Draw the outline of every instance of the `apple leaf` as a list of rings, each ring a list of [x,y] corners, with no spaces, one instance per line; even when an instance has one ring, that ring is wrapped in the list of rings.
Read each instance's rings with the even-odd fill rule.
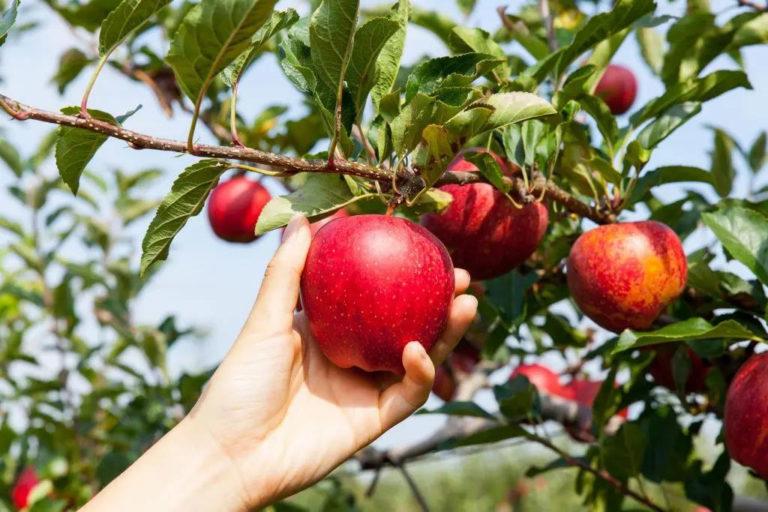
[[[10,6],[0,17],[0,45],[1,47],[7,38],[7,35],[10,29],[16,21],[20,0],[13,0]]]
[[[176,178],[169,193],[160,204],[155,215],[148,228],[142,243],[141,273],[143,277],[153,265],[167,258],[172,241],[191,217],[196,216],[202,209],[205,202],[211,191],[217,184],[221,176],[229,167],[227,163],[223,161],[208,159],[196,163],[188,167]]]
[[[77,128],[60,126],[56,140],[55,157],[60,176],[74,194],[78,193],[80,178],[87,165],[102,145],[108,139],[107,135]],[[118,121],[109,113],[89,109],[89,114],[96,119],[117,125]],[[80,112],[80,107],[64,107],[61,112],[70,116]]]
[[[322,88],[321,97],[329,96],[335,105],[337,92],[344,82],[347,70],[352,53],[359,8],[359,0],[322,0],[319,6],[311,16],[309,28],[309,43],[312,65],[318,80],[318,86]]]
[[[122,0],[118,5],[103,21],[99,35],[99,56],[104,57],[112,53],[132,32],[140,27],[153,15],[170,3],[170,0]]]
[[[708,171],[697,167],[683,166],[664,166],[645,173],[638,181],[633,192],[630,204],[640,201],[651,189],[657,186],[669,183],[688,182],[699,182],[712,184],[712,174]]]
[[[749,268],[762,283],[768,284],[768,218],[755,210],[738,205],[726,205],[715,211],[702,214],[702,220],[714,233],[727,251],[736,259]]]
[[[489,419],[494,419],[494,416],[485,410],[480,406],[474,402],[470,401],[453,401],[444,404],[436,409],[422,409],[415,413],[419,415],[432,414],[439,414],[455,416],[462,416],[477,417]]]
[[[511,124],[557,114],[556,110],[549,102],[534,94],[525,92],[496,93],[483,100],[481,104],[489,107],[493,110],[480,132],[485,132],[495,130]]]
[[[624,423],[613,436],[601,436],[600,443],[600,454],[603,466],[613,475],[623,480],[633,477],[639,474],[642,468],[646,448],[648,441],[646,434],[640,425],[633,423]]]
[[[726,320],[714,325],[701,318],[689,318],[689,319],[675,323],[654,331],[640,332],[626,330],[621,334],[612,353],[617,353],[629,350],[657,344],[711,339],[748,340],[763,341],[758,336],[735,320]]]
[[[738,28],[729,46],[729,49],[735,49],[750,45],[763,44],[768,42],[768,13],[764,12],[755,16]]]
[[[460,447],[471,446],[482,444],[496,443],[500,441],[517,437],[526,437],[530,434],[521,426],[516,424],[512,424],[497,426],[492,426],[493,424],[488,428],[479,430],[480,431],[464,436],[459,436],[445,443],[440,445],[440,449],[452,449]]]
[[[641,52],[643,59],[654,74],[659,75],[663,66],[664,46],[664,40],[661,34],[653,27],[643,27],[636,30],[636,36]]]
[[[490,55],[478,53],[466,53],[461,55],[433,58],[425,61],[418,65],[409,75],[406,87],[406,101],[408,102],[419,93],[429,95],[436,95],[442,87],[464,87],[469,86],[478,78],[488,73],[505,62],[503,59]]]
[[[385,18],[374,18],[362,25],[356,32],[354,38],[354,45],[347,72],[347,81],[355,110],[357,121],[361,118],[368,95],[376,83],[377,75],[377,65],[378,59],[390,38],[396,34],[400,27],[399,22]]]
[[[762,131],[755,140],[750,149],[747,155],[747,160],[752,171],[756,173],[761,170],[765,163],[766,159],[766,152],[768,141],[766,131]]]
[[[714,188],[721,197],[727,197],[730,193],[732,189],[735,176],[735,169],[733,163],[732,155],[735,143],[731,137],[723,130],[716,128],[713,129],[714,135],[714,149],[711,155],[711,171]]]
[[[90,64],[91,60],[80,50],[76,48],[71,48],[63,53],[60,58],[58,68],[55,75],[53,76],[52,81],[57,87],[59,94],[63,94],[70,83],[77,78],[86,66]]]
[[[411,23],[427,30],[431,32],[448,46],[450,45],[451,35],[453,29],[457,24],[448,16],[432,10],[424,9],[414,6],[411,12]]]
[[[0,137],[0,161],[3,161],[14,174],[18,177],[20,177],[24,171],[24,164],[21,156],[16,148],[9,142],[5,139]]]
[[[172,39],[169,53],[166,59],[173,69],[182,90],[197,104],[201,101],[214,78],[249,47],[253,36],[269,18],[277,0],[203,0],[187,13]]]
[[[397,77],[404,48],[410,11],[410,0],[399,0],[397,4],[393,7],[389,18],[398,24],[397,30],[387,41],[378,56],[376,64],[376,81],[371,92],[373,104],[378,108],[383,97],[390,93]]]
[[[701,111],[701,103],[697,102],[686,102],[671,107],[644,128],[637,137],[638,142],[646,149],[650,150],[654,148],[678,128]]]
[[[316,220],[331,214],[341,208],[360,200],[374,197],[376,193],[361,193],[357,195],[353,194],[343,176],[332,174],[308,174],[305,182],[300,188],[288,195],[275,197],[267,203],[259,217],[256,228],[256,233],[260,235],[272,230],[284,227],[295,215],[300,214],[305,216],[311,220]]]

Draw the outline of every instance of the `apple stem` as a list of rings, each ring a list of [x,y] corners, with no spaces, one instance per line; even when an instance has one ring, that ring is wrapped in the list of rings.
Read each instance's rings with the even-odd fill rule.
[[[392,216],[394,213],[396,206],[393,202],[392,202],[388,204],[387,209],[385,215],[388,216]]]

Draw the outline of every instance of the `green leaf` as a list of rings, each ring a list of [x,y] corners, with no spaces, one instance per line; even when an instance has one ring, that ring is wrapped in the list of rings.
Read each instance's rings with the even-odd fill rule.
[[[204,0],[188,12],[173,38],[167,60],[173,69],[181,88],[196,104],[200,102],[210,84],[217,75],[249,47],[253,36],[269,18],[277,0]]]
[[[491,107],[493,110],[481,131],[492,131],[514,123],[518,123],[527,120],[553,115],[557,113],[554,107],[546,100],[534,94],[525,92],[510,92],[508,93],[496,93],[483,100],[481,104]]]
[[[263,48],[270,39],[280,31],[290,27],[296,23],[299,19],[298,13],[293,9],[288,9],[284,11],[274,11],[269,19],[254,35],[252,39],[250,48],[239,56],[226,68],[222,71],[221,76],[224,81],[230,88],[239,81],[241,75],[260,54]]]
[[[697,102],[686,102],[671,107],[644,128],[637,137],[638,142],[646,149],[650,150],[654,148],[678,128],[701,111],[701,103]]]
[[[625,330],[621,335],[612,353],[616,353],[662,343],[683,342],[698,340],[717,339],[742,340],[749,340],[762,341],[758,336],[735,320],[726,320],[714,326],[702,318],[689,318],[689,319],[669,325],[654,331],[640,332]]]
[[[62,126],[58,128],[58,134],[56,142],[55,157],[60,176],[74,194],[78,193],[80,178],[87,165],[108,137],[107,135],[77,128]],[[117,121],[110,113],[88,109],[89,114],[96,119],[118,125]],[[68,115],[74,115],[80,112],[80,107],[64,107],[61,112]]]
[[[375,193],[369,193],[354,195],[342,176],[331,174],[310,174],[303,185],[290,195],[274,197],[265,207],[259,217],[256,228],[256,233],[260,235],[272,230],[283,227],[297,214],[301,214],[312,220],[326,216],[342,208],[359,200],[374,197]]]
[[[18,8],[20,4],[20,0],[13,0],[10,6],[0,17],[0,47],[6,41],[8,32],[15,22],[17,16]]]
[[[414,6],[411,13],[411,22],[416,25],[421,27],[433,33],[448,46],[450,43],[452,31],[456,24],[451,18],[433,10],[422,9]]]
[[[442,125],[459,112],[461,106],[449,105],[424,94],[418,92],[391,123],[393,145],[398,155],[403,155],[413,150],[421,140],[424,129],[431,125]]]
[[[531,75],[539,82],[552,71],[557,77],[582,54],[590,48],[627,28],[640,18],[653,11],[657,4],[652,0],[620,0],[615,3],[610,11],[599,14],[591,18],[575,35],[572,42],[558,51],[550,54],[526,72]]]
[[[714,129],[714,149],[712,154],[711,171],[714,188],[721,197],[725,197],[729,195],[732,189],[735,176],[735,171],[732,159],[732,154],[734,146],[733,140],[727,133],[720,129]]]
[[[504,181],[502,171],[498,163],[492,155],[487,152],[477,152],[475,153],[465,153],[465,158],[476,165],[481,174],[497,189],[504,193],[509,193],[510,185]]]
[[[727,251],[736,259],[748,267],[763,284],[768,284],[768,218],[752,209],[737,205],[726,205],[715,211],[702,214],[702,221],[711,229]]]
[[[465,16],[469,16],[472,12],[476,6],[477,0],[456,0],[459,8]]]
[[[712,184],[712,176],[710,172],[701,168],[686,166],[664,166],[646,173],[638,180],[631,199],[630,204],[635,203],[643,199],[648,192],[653,188],[657,186],[669,183],[688,182],[699,182]]]
[[[623,481],[640,473],[644,459],[645,450],[649,440],[641,427],[633,423],[624,423],[613,436],[602,438],[600,444],[600,455],[603,465],[609,473]]]
[[[492,37],[488,32],[478,28],[469,28],[457,26],[453,29],[450,41],[451,49],[456,53],[462,54],[472,52],[489,55],[506,60],[507,56],[504,50]],[[510,74],[510,68],[507,63],[503,63],[497,69],[492,72],[494,76],[500,78],[503,82]]]
[[[24,165],[20,155],[14,146],[4,138],[0,138],[0,158],[17,177],[20,177],[24,170]]]
[[[756,16],[740,26],[737,30],[729,46],[729,49],[734,49],[746,46],[760,44],[765,44],[768,40],[768,13],[764,12]]]
[[[337,92],[344,82],[347,69],[352,53],[359,8],[359,0],[323,0],[311,17],[309,28],[309,43],[312,65],[318,80],[318,85],[325,89],[325,93],[331,96],[335,105]]]
[[[636,37],[641,50],[641,54],[644,60],[649,67],[656,75],[660,74],[663,65],[664,47],[664,40],[657,30],[651,27],[639,28],[636,32]]]
[[[82,51],[76,48],[71,48],[62,54],[59,60],[59,65],[56,73],[52,79],[52,81],[57,87],[59,94],[63,94],[70,83],[77,78],[82,71],[91,61]]]
[[[317,84],[317,78],[311,66],[311,58],[309,46],[302,42],[292,30],[280,46],[280,65],[289,80],[302,92],[310,95],[314,94]]]
[[[413,70],[409,76],[406,88],[406,102],[410,101],[418,93],[434,95],[443,87],[462,87],[471,85],[478,78],[484,75],[503,63],[502,59],[489,55],[477,53],[467,53],[460,55],[434,58],[424,61]]]
[[[390,93],[397,77],[403,52],[410,12],[410,0],[400,0],[392,10],[389,18],[398,24],[398,29],[388,40],[379,54],[376,65],[376,82],[371,92],[372,102],[378,108],[383,97]]]
[[[578,98],[578,100],[581,106],[595,121],[598,129],[602,136],[606,146],[611,154],[614,152],[614,147],[619,139],[619,131],[616,118],[611,112],[609,108],[601,98],[591,95],[584,95]]]
[[[135,30],[142,26],[153,15],[169,4],[171,0],[122,0],[118,5],[103,21],[99,35],[99,53],[102,58],[109,55]]]
[[[700,78],[694,79],[679,83],[667,88],[664,94],[650,101],[637,112],[631,116],[630,123],[633,127],[637,127],[660,114],[672,106],[692,101],[697,102],[704,102],[714,98],[737,87],[752,88],[746,74],[740,71],[720,70]]]
[[[167,259],[170,246],[174,238],[181,230],[189,219],[200,212],[209,194],[228,167],[227,163],[217,160],[203,160],[186,168],[173,183],[170,193],[164,198],[148,228],[142,243],[141,276],[146,275],[148,269],[158,262]]]
[[[748,153],[747,158],[749,164],[752,171],[756,173],[761,170],[765,163],[766,159],[766,152],[768,140],[766,135],[766,131],[762,131],[758,136],[752,145]]]
[[[520,421],[532,418],[535,414],[534,408],[537,398],[537,393],[536,389],[525,376],[518,376],[503,385],[494,386],[493,391],[496,399],[499,405],[499,410],[505,417],[512,421]]]
[[[486,411],[480,406],[474,402],[470,401],[452,401],[454,402],[449,402],[436,409],[421,409],[415,414],[441,414],[455,416],[465,416],[491,419],[495,418],[490,413]]]
[[[349,63],[346,80],[350,91],[355,109],[357,120],[361,119],[368,95],[376,83],[377,77],[377,63],[381,53],[392,36],[399,30],[400,26],[396,21],[385,18],[375,18],[368,21],[357,30],[354,37],[354,46]]]

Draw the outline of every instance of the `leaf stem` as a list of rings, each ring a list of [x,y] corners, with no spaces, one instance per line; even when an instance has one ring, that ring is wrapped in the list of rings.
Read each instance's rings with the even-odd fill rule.
[[[110,54],[108,53],[99,59],[98,63],[87,84],[81,101],[81,106],[80,115],[84,118],[90,118],[87,107],[90,95],[95,85],[96,81],[108,59]]]

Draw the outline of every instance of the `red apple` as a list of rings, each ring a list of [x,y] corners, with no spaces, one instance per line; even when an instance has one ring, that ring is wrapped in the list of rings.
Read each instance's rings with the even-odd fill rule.
[[[350,215],[344,208],[338,210],[333,214],[318,221],[314,222],[310,225],[310,229],[313,237],[321,228],[329,223],[334,220],[340,218],[349,217]]]
[[[582,311],[599,325],[614,332],[620,332],[628,328],[639,330],[648,329],[665,308],[683,292],[687,277],[687,267],[686,258],[680,241],[676,234],[666,225],[653,221],[645,221],[601,226],[581,235],[572,248],[567,263],[567,281],[573,298]]]
[[[439,398],[445,402],[451,401],[455,396],[457,385],[455,378],[452,374],[450,369],[444,364],[437,367],[433,384],[432,390]]]
[[[14,505],[18,510],[26,508],[29,504],[29,497],[32,490],[36,487],[39,482],[39,478],[34,468],[28,467],[22,471],[11,492],[11,497]]]
[[[511,373],[510,380],[520,375],[525,376],[538,392],[563,398],[572,398],[567,390],[561,385],[559,375],[545,366],[538,364],[533,364],[529,365],[520,365]]]
[[[649,371],[655,383],[671,390],[676,390],[672,364],[672,359],[676,350],[676,347],[668,345],[651,346],[647,349],[656,351],[656,356],[649,367]],[[701,393],[707,391],[706,378],[712,366],[700,358],[693,349],[687,348],[687,354],[691,363],[691,368],[685,386],[686,393]]]
[[[630,109],[636,98],[638,85],[634,73],[621,65],[612,65],[607,66],[603,75],[595,88],[595,95],[603,99],[608,106],[611,112],[615,115],[623,114]]]
[[[229,242],[244,243],[253,242],[256,238],[255,229],[258,218],[265,205],[270,201],[271,195],[264,186],[243,176],[236,176],[219,184],[211,193],[208,205],[208,217],[214,233],[220,238]]]
[[[724,420],[726,446],[731,457],[739,463],[752,469],[762,478],[768,479],[768,352],[752,356],[739,369],[730,385],[726,398]]]
[[[367,371],[387,371],[403,374],[402,351],[407,343],[418,340],[429,351],[445,327],[454,291],[454,270],[445,247],[424,228],[405,219],[379,215],[359,215],[337,219],[317,232],[310,247],[301,281],[302,304],[309,321],[310,329],[323,353],[334,363],[342,368],[357,367]]]
[[[544,235],[548,221],[547,208],[538,202],[517,209],[503,194],[487,183],[476,183],[465,185],[446,184],[439,189],[451,194],[454,200],[443,213],[425,215],[422,224],[432,232],[446,245],[455,265],[468,271],[474,280],[485,280],[505,274],[528,259],[536,249]],[[449,171],[478,172],[476,166],[459,155],[448,167]],[[493,154],[506,174],[511,173],[510,166]]]
[[[593,405],[602,385],[602,381],[596,381],[577,379],[575,379],[565,386],[566,392],[569,396],[569,398],[580,404],[591,408]],[[625,409],[616,413],[623,418],[627,418],[629,410]]]

